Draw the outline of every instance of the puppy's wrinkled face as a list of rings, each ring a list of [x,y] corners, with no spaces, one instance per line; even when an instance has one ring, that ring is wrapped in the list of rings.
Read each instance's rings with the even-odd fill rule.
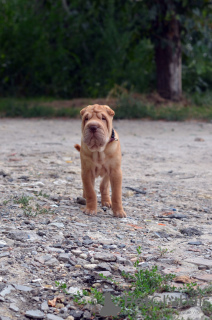
[[[96,105],[91,105],[81,110],[80,114],[82,115],[82,127],[83,141],[92,152],[97,151],[103,151],[106,145],[109,141],[111,136],[112,128],[112,120],[115,113],[111,108],[105,105],[101,105],[95,104]]]

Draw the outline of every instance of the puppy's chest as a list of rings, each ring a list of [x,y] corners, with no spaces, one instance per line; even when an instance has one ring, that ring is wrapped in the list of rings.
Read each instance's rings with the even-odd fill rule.
[[[94,163],[94,173],[95,177],[102,176],[104,176],[106,173],[109,174],[109,165],[108,160],[105,154],[105,152],[93,152],[93,157],[92,159]]]

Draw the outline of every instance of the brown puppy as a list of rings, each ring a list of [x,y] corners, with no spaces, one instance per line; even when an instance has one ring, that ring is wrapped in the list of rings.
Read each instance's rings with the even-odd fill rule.
[[[100,186],[101,198],[102,206],[112,207],[114,216],[122,218],[127,216],[122,207],[122,182],[121,159],[121,150],[117,132],[113,129],[112,124],[113,117],[115,113],[111,108],[105,105],[94,104],[82,109],[80,113],[82,117],[82,132],[81,147],[75,144],[75,148],[80,151],[81,163],[81,173],[83,185],[83,195],[86,200],[86,207],[84,211],[86,214],[93,215],[97,213],[97,199],[94,187],[95,178],[99,176],[103,177]],[[112,194],[112,204],[111,201],[109,191],[110,184],[111,184]]]

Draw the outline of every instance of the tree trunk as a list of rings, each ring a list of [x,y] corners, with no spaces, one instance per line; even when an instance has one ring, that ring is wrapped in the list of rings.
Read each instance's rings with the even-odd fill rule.
[[[180,36],[179,23],[174,17],[168,24],[163,35],[155,49],[155,54],[157,74],[157,90],[160,95],[164,98],[169,99],[175,101],[179,101],[182,96],[182,88],[181,65],[181,45]]]

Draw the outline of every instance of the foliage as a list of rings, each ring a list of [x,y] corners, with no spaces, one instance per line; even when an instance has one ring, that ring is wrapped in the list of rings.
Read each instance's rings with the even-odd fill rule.
[[[205,99],[201,100],[202,94],[195,94],[192,98],[193,101],[196,101],[196,105],[191,101],[191,106],[184,106],[181,104],[163,104],[160,106],[136,99],[131,95],[127,95],[125,94],[121,95],[119,100],[118,105],[115,111],[115,117],[119,119],[138,119],[145,118],[155,120],[180,121],[188,119],[212,120],[212,102],[211,93],[209,93],[205,96],[204,94]]]
[[[117,84],[140,92],[147,92],[155,88],[155,79],[154,44],[160,32],[160,27],[153,28],[156,20],[162,15],[163,5],[167,0],[160,2],[151,1],[87,0],[60,1],[46,0],[33,1],[21,0],[0,1],[0,41],[1,45],[0,52],[0,96],[31,96],[78,97],[89,96],[93,97],[104,96]],[[211,73],[212,66],[211,29],[207,27],[210,21],[209,7],[206,0],[196,1],[186,1],[174,0],[168,2],[174,5],[167,10],[163,25],[170,19],[173,10],[177,11],[177,17],[182,25],[183,55],[183,83],[186,90],[192,92],[197,90],[201,91],[209,88],[212,82]],[[39,113],[35,108],[30,110],[29,115]],[[18,113],[24,112],[21,108]]]

